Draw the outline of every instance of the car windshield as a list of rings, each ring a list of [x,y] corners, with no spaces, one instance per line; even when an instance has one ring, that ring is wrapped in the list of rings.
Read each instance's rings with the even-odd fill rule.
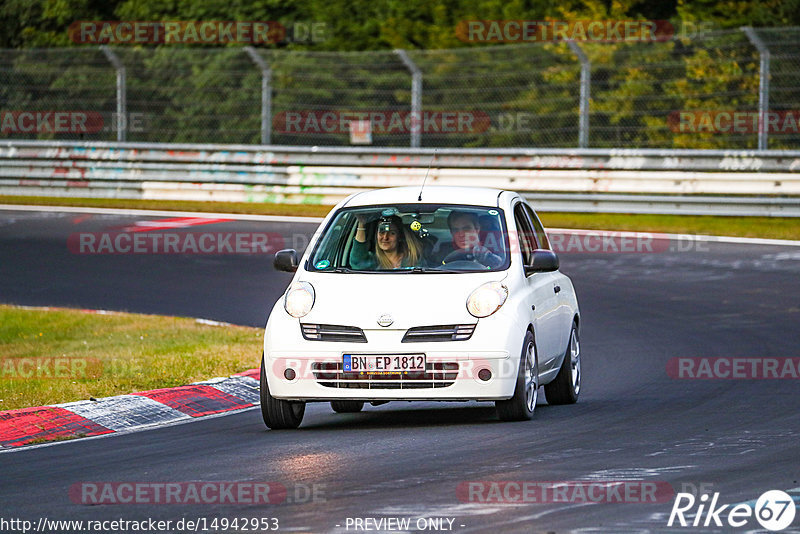
[[[426,273],[495,271],[507,269],[509,265],[508,243],[503,213],[499,208],[459,205],[397,204],[342,209],[332,218],[318,241],[307,266],[307,270],[327,272],[393,272]]]

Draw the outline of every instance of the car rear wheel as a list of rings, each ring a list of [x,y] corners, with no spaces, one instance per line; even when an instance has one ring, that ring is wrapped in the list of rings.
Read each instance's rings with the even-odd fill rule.
[[[363,408],[365,402],[359,401],[331,401],[331,406],[334,411],[338,413],[351,413],[360,412]]]
[[[301,423],[304,415],[305,407],[305,402],[289,401],[275,398],[270,394],[265,371],[265,363],[262,357],[260,380],[260,402],[262,415],[265,425],[271,429],[296,429]]]
[[[537,402],[539,382],[538,371],[538,362],[532,333],[528,330],[524,340],[514,395],[511,399],[496,402],[496,410],[499,418],[504,421],[521,421],[531,419]]]
[[[581,385],[581,367],[580,348],[578,328],[577,324],[573,322],[566,353],[559,372],[554,380],[545,386],[545,394],[547,402],[552,405],[565,404],[571,404],[577,401]]]

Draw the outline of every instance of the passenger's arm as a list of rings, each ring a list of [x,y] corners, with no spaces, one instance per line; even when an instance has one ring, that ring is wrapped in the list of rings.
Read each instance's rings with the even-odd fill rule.
[[[351,268],[362,270],[374,268],[374,260],[365,239],[360,242],[357,236],[350,249],[349,260]]]
[[[357,226],[355,238],[356,242],[362,243],[366,243],[366,223],[364,215],[357,215]]]

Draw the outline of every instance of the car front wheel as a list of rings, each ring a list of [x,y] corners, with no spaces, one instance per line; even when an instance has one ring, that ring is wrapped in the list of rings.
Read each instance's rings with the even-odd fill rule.
[[[545,386],[545,394],[547,402],[552,405],[565,404],[571,404],[577,402],[581,386],[581,363],[580,346],[578,328],[577,324],[573,322],[568,344],[562,365],[555,379],[550,383]]]
[[[262,357],[262,362],[260,376],[260,403],[262,416],[266,426],[273,430],[284,429],[296,429],[301,423],[304,415],[305,407],[305,402],[289,401],[275,398],[270,394],[266,376],[264,359]]]
[[[538,371],[538,361],[532,332],[528,331],[525,336],[514,394],[511,399],[496,402],[496,410],[499,418],[504,421],[521,421],[531,419],[537,402],[539,382]]]

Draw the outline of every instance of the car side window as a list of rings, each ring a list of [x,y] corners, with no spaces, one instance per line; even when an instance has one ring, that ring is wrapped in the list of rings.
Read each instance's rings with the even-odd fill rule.
[[[532,255],[533,251],[536,247],[533,239],[534,235],[529,222],[522,203],[518,203],[514,208],[514,215],[517,234],[517,241],[523,257],[523,265],[531,265],[532,261]]]
[[[523,203],[525,211],[529,218],[532,224],[536,240],[536,248],[551,250],[550,243],[542,224],[533,209],[527,204]]]

